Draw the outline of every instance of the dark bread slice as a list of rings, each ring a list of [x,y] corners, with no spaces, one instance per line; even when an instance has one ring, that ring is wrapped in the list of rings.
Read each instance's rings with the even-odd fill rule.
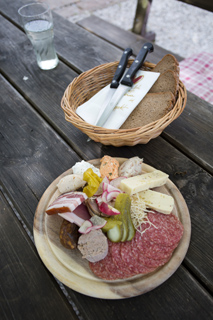
[[[124,123],[120,128],[121,129],[127,129],[145,126],[145,125],[157,120],[161,118],[167,114],[173,108],[175,99],[174,95],[172,93],[167,91],[168,92],[154,93],[148,93],[133,111]]]
[[[172,71],[171,70],[167,70],[161,74],[160,75],[157,80],[154,84],[149,91],[149,93],[155,93],[171,91],[176,98],[179,86],[179,79],[177,75]]]
[[[162,73],[168,70],[174,71],[176,75],[179,76],[179,71],[180,71],[179,67],[179,63],[176,58],[172,55],[171,54],[167,54],[160,60],[152,70],[153,72],[157,72]]]

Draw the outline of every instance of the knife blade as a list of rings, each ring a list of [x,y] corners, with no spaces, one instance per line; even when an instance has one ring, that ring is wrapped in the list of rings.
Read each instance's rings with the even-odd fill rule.
[[[142,47],[137,56],[130,67],[126,74],[124,76],[120,84],[113,95],[110,101],[108,100],[109,101],[107,105],[105,103],[105,108],[102,108],[102,109],[98,117],[96,122],[96,126],[103,126],[106,121],[110,115],[114,108],[123,96],[124,95],[130,90],[133,84],[133,79],[137,71],[139,70],[143,63],[148,53],[153,52],[154,48],[152,44],[150,43],[145,43]]]
[[[119,82],[121,78],[122,77],[127,65],[129,57],[132,55],[132,49],[130,48],[126,48],[124,51],[120,60],[117,68],[111,83],[110,86],[110,88],[107,93],[107,97],[105,99],[100,112],[99,113],[97,117],[97,121],[102,113],[102,112],[108,104],[115,92],[119,85]]]

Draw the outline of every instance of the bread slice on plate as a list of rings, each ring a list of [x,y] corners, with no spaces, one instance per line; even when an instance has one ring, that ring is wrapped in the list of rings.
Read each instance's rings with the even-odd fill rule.
[[[175,99],[174,95],[171,92],[167,91],[168,92],[154,93],[148,93],[133,111],[124,123],[120,128],[121,129],[127,129],[145,126],[146,125],[161,118],[167,114],[172,109],[174,105]]]
[[[168,70],[162,73],[154,84],[149,91],[149,93],[155,93],[171,91],[175,97],[178,91],[179,85],[179,79],[177,75],[172,71],[170,70]]]
[[[179,76],[179,70],[180,72],[179,63],[177,60],[173,55],[169,54],[167,54],[160,60],[152,70],[153,72],[157,72],[162,73],[168,70],[174,71],[176,75]]]

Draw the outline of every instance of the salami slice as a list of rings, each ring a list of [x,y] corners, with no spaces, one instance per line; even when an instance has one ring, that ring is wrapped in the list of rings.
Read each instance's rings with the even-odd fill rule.
[[[157,268],[163,265],[169,260],[170,256],[169,257],[165,259],[161,259],[157,260],[148,258],[142,254],[142,251],[141,253],[138,257],[139,262],[140,264],[152,269],[153,268]]]
[[[117,242],[119,243],[111,243],[110,247],[111,249],[111,253],[114,264],[119,268],[121,264],[121,242]]]
[[[105,280],[114,280],[128,278],[138,274],[145,274],[153,272],[157,268],[168,262],[171,257],[173,251],[177,246],[183,234],[183,226],[176,216],[172,214],[168,215],[161,214],[156,212],[157,213],[149,213],[148,218],[149,222],[142,224],[140,230],[143,233],[136,232],[135,236],[132,240],[121,243],[113,243],[108,240],[109,248],[108,255],[102,260],[96,263],[89,263],[91,269],[95,275]]]
[[[155,243],[148,240],[145,240],[144,242],[144,237],[138,232],[136,232],[135,239],[135,244],[139,251],[147,258],[157,260],[166,259],[171,256],[172,253],[175,248],[176,244],[175,246],[170,246],[164,247],[166,246],[161,246]]]
[[[130,268],[129,268],[128,264],[125,263],[122,258],[121,251],[122,246],[126,247],[126,246],[128,242],[123,242],[125,243],[113,243],[112,242],[111,251],[112,258],[117,267],[122,273],[126,275],[126,278],[129,277],[133,276],[136,273]]]
[[[136,261],[137,263],[137,257],[132,251],[131,241],[126,241],[121,244],[121,260],[123,265],[127,271],[125,272],[127,272],[131,275],[137,274],[138,272],[137,266]]]
[[[109,253],[108,255],[109,257],[106,266],[106,271],[107,269],[109,274],[108,276],[108,280],[117,279],[122,279],[126,277],[124,270],[123,270],[117,266],[114,262],[113,257],[113,253],[112,248],[115,247],[116,247],[117,250],[116,250],[115,254],[119,253],[119,247],[114,243],[108,240],[109,249]]]
[[[149,238],[149,241],[153,242],[162,246],[172,246],[178,243],[180,240],[183,234],[183,227],[181,223],[176,216],[172,214],[166,215],[160,213],[154,212],[156,213],[150,213],[148,214],[148,218],[152,225],[147,229],[143,235],[144,235],[144,239],[146,242]]]
[[[127,278],[131,276],[130,272],[126,272],[125,268],[118,268],[115,264],[113,260],[112,253],[112,248],[116,246],[113,245],[115,244],[110,241],[108,241],[109,247],[109,251],[107,256],[102,260],[95,263],[89,263],[89,265],[93,273],[98,277],[105,280],[114,280]]]
[[[108,260],[108,256],[107,256],[102,260],[94,263],[90,262],[89,261],[89,266],[91,270],[96,276],[100,278],[105,279],[108,277],[108,270],[106,270],[106,266],[105,262]]]
[[[135,267],[137,267],[138,274],[145,274],[151,272],[155,270],[155,266],[154,268],[152,267],[146,266],[140,257],[142,254],[140,250],[138,248],[136,242],[136,235],[132,241],[132,251],[135,255],[136,258],[135,263]]]

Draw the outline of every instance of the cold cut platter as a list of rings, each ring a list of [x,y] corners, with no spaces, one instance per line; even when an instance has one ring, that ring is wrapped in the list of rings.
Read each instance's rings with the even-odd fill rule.
[[[177,220],[181,224],[183,231],[177,243],[173,248],[172,252],[166,253],[175,243],[175,237],[167,248],[167,232],[160,239],[156,229],[151,235],[152,225],[146,234],[151,238],[152,248],[145,247],[145,255],[141,255],[137,266],[132,266],[134,272],[126,273],[125,264],[119,264],[121,259],[117,256],[116,250],[123,247],[124,259],[130,259],[130,262],[134,261],[126,253],[131,243],[131,254],[136,250],[138,255],[137,247],[140,240],[140,234],[136,232],[134,238],[130,241],[119,242],[115,243],[108,240],[110,250],[114,251],[113,261],[117,262],[119,266],[119,276],[111,277],[110,274],[105,276],[106,272],[104,264],[109,264],[108,260],[113,257],[109,254],[100,261],[94,263],[82,258],[82,252],[76,249],[71,250],[62,245],[59,236],[63,214],[47,214],[48,208],[52,209],[51,204],[58,199],[61,194],[58,187],[63,178],[68,176],[73,173],[72,167],[54,180],[46,190],[40,200],[36,210],[34,221],[34,234],[35,244],[39,254],[43,262],[51,273],[60,281],[67,286],[76,291],[89,296],[106,299],[120,299],[137,296],[152,290],[160,285],[164,282],[175,272],[182,262],[188,249],[191,233],[191,225],[189,212],[184,199],[175,185],[168,179],[163,185],[152,189],[174,199],[174,203],[172,213],[173,217],[169,220]],[[151,262],[163,261],[163,263],[146,267],[146,272],[141,269],[143,262],[143,256]],[[153,173],[156,169],[142,162],[142,173]],[[88,162],[98,169],[101,164],[100,159],[95,159]],[[155,224],[157,214],[149,213],[150,220]],[[128,159],[122,158],[115,158],[121,166]],[[153,256],[151,250],[155,250],[155,256],[160,255],[155,260],[149,259]],[[163,243],[164,248],[163,252],[158,250]],[[99,274],[102,269],[105,269],[100,278]],[[168,215],[164,214],[160,214],[163,218]],[[176,231],[180,229],[175,225]],[[142,270],[141,272],[135,272],[135,270]],[[148,241],[146,238],[144,243]]]

